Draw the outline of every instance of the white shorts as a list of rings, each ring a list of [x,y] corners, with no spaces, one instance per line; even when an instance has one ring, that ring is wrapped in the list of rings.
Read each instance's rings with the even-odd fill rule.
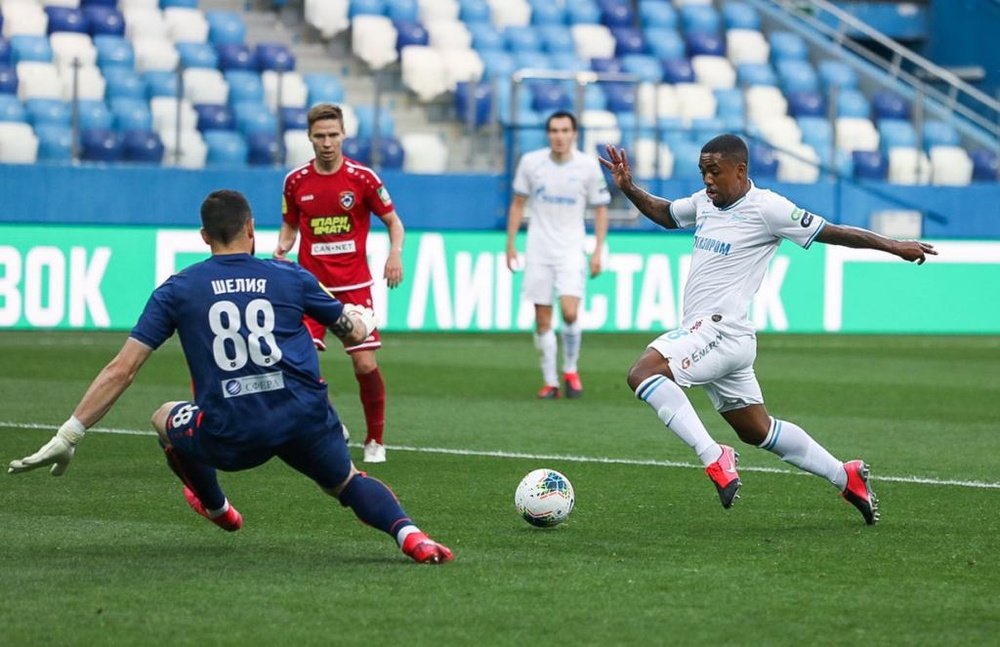
[[[704,317],[689,328],[669,331],[651,342],[647,347],[656,351],[669,361],[671,371],[677,384],[684,387],[702,385],[717,411],[722,412],[763,403],[762,391],[755,375],[753,365],[756,355],[756,337],[741,329],[734,329],[722,321],[714,321],[714,317]]]
[[[532,303],[540,305],[553,305],[553,295],[560,297],[565,296],[583,298],[585,294],[586,268],[581,255],[581,260],[568,262],[557,265],[534,263],[526,263],[522,285],[522,297]]]

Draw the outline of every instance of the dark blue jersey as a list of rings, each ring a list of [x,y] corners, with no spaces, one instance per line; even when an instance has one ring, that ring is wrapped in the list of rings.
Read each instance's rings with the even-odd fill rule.
[[[329,403],[326,383],[320,378],[318,357],[309,333],[302,322],[303,313],[329,326],[340,317],[344,306],[321,287],[316,278],[293,263],[258,259],[248,254],[215,255],[172,276],[154,291],[130,336],[155,350],[177,330],[193,381],[194,399],[203,413],[202,428],[220,443],[249,447],[275,446],[297,435],[314,433],[334,427],[338,418]]]

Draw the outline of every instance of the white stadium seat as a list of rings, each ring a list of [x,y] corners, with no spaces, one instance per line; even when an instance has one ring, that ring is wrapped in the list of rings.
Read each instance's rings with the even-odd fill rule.
[[[681,117],[681,105],[675,85],[666,83],[662,83],[656,86],[656,94],[655,98],[656,106],[656,116],[659,118],[677,118]],[[641,109],[640,116],[646,116],[644,101],[639,104]],[[643,99],[642,94],[639,95],[640,102]]]
[[[182,74],[184,97],[194,104],[224,104],[228,103],[229,87],[222,72],[216,69],[202,68],[189,68],[184,70]]]
[[[195,169],[204,168],[207,156],[207,147],[200,132],[192,128],[181,130],[178,143],[177,131],[170,129],[159,131],[160,136],[164,146],[163,164],[167,166],[175,166]],[[177,160],[177,150],[180,150],[180,156]]]
[[[419,0],[419,18],[422,23],[426,23],[435,20],[458,20],[460,12],[460,5],[458,0]]]
[[[770,49],[769,44],[760,31],[747,29],[731,29],[726,32],[726,48],[728,59],[735,65],[750,63],[765,64],[769,61]]]
[[[448,159],[448,150],[446,144],[439,135],[431,133],[410,133],[400,136],[400,143],[404,153],[404,171],[411,173],[438,174],[446,172]]]
[[[169,37],[176,42],[194,42],[203,43],[207,41],[209,32],[209,25],[205,16],[200,9],[177,7],[169,7],[163,10],[164,19],[168,27]]]
[[[43,4],[46,6],[58,6],[72,8],[80,8],[80,0],[43,0]]]
[[[489,0],[493,25],[501,30],[508,26],[526,26],[531,24],[531,5],[525,0]]]
[[[344,133],[346,137],[356,137],[359,131],[359,119],[352,105],[346,104],[340,104],[343,116]]]
[[[0,163],[29,164],[36,162],[38,153],[38,140],[31,126],[27,123],[11,122],[0,122]]]
[[[48,17],[41,6],[35,4],[19,2],[12,3],[8,2],[3,5],[3,26],[2,33],[5,38],[21,35],[46,36],[48,23]]]
[[[448,90],[455,91],[458,82],[476,82],[481,79],[484,69],[484,65],[476,51],[470,49],[464,50],[450,50],[444,53],[444,59]]]
[[[429,101],[448,90],[447,68],[442,53],[432,47],[411,45],[404,47],[401,53],[401,71],[403,83],[416,94],[421,101]]]
[[[930,158],[932,169],[932,183],[938,185],[964,186],[971,182],[973,167],[972,160],[964,148],[957,146],[933,146],[930,151]]]
[[[795,119],[787,115],[773,115],[765,117],[757,117],[753,123],[760,132],[761,137],[770,145],[779,148],[791,149],[801,143],[802,138],[800,129]]]
[[[799,183],[815,183],[819,177],[819,157],[815,149],[808,145],[799,143],[790,145],[776,152],[778,163],[777,179],[782,182]]]
[[[154,70],[165,71],[173,71],[177,68],[179,61],[179,53],[171,40],[162,37],[145,36],[134,39],[133,44],[136,70],[141,73]]]
[[[680,111],[680,117],[687,122],[700,118],[711,118],[716,115],[717,107],[717,100],[715,95],[709,87],[695,83],[680,83],[675,85]]]
[[[16,66],[16,73],[19,79],[17,95],[23,101],[36,98],[43,99],[62,99],[62,83],[56,66],[52,63],[36,62],[19,62]]]
[[[607,26],[595,24],[577,24],[570,27],[577,55],[582,59],[603,58],[609,58],[614,56],[616,40]]]
[[[776,115],[782,115],[787,114],[787,101],[779,88],[772,86],[755,85],[748,88],[745,92],[746,112],[751,121]]]
[[[134,41],[139,38],[145,38],[150,37],[155,38],[168,39],[170,34],[168,25],[165,20],[161,11],[157,8],[135,8],[123,10],[127,38]]]
[[[736,80],[736,72],[729,60],[724,57],[716,56],[699,55],[692,58],[691,63],[697,83],[713,89],[725,89],[734,87]]]
[[[172,97],[155,97],[150,100],[150,107],[153,123],[153,129],[162,135],[166,131],[176,130],[178,105],[176,98]],[[190,101],[183,98],[180,102],[180,131],[193,130],[197,127],[198,116]]]
[[[278,94],[280,81],[280,107],[302,108],[306,106],[308,98],[308,89],[301,75],[296,72],[284,72],[280,74],[272,70],[266,70],[261,75],[265,96],[265,102],[272,112],[276,112],[278,107]]]
[[[350,27],[349,12],[349,0],[305,0],[304,13],[305,20],[319,31],[323,39],[329,39]]]
[[[284,146],[286,151],[285,160],[286,167],[293,168],[304,164],[313,158],[315,154],[308,136],[308,130],[303,130],[294,129],[290,130],[286,130],[283,135]]]
[[[584,110],[580,117],[580,125],[583,135],[583,149],[592,155],[598,145],[609,144],[620,145],[622,135],[616,115],[612,112],[604,110]]]
[[[658,144],[654,139],[643,138],[635,141],[633,156],[637,177],[647,179],[655,177],[668,178],[673,175],[674,159],[673,154],[667,144],[663,143]],[[657,174],[657,154],[659,158],[659,168]]]
[[[158,9],[160,5],[159,0],[119,0],[118,3],[119,9],[123,11],[127,9],[130,10],[138,8],[139,9]]]
[[[458,49],[463,50],[471,48],[472,44],[472,36],[465,24],[457,20],[449,20],[437,19],[424,24],[428,33],[429,45],[437,49],[444,50]]]
[[[76,88],[77,98],[84,100],[104,100],[105,96],[106,82],[100,69],[94,65],[90,65],[76,69]],[[62,88],[62,99],[71,100],[74,95],[74,68],[63,67],[58,69]]]
[[[49,39],[53,54],[53,62],[59,67],[68,67],[73,65],[74,60],[79,60],[81,65],[90,66],[97,65],[97,51],[90,36],[81,33],[63,32],[57,32],[50,35]]]
[[[352,24],[352,51],[372,69],[381,69],[398,59],[398,53],[396,49],[397,31],[389,18],[384,16],[361,15],[354,18]]]
[[[842,117],[835,120],[835,138],[836,148],[849,152],[858,151],[874,151],[879,149],[880,136],[871,120],[866,118]]]
[[[924,152],[914,147],[891,147],[888,152],[889,169],[888,174],[889,183],[911,185],[930,183],[931,167],[930,161]]]

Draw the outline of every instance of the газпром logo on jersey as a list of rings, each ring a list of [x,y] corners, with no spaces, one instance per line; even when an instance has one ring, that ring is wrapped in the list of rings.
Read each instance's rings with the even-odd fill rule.
[[[229,398],[263,392],[279,390],[285,388],[283,375],[281,371],[271,373],[241,377],[221,381],[225,398]]]

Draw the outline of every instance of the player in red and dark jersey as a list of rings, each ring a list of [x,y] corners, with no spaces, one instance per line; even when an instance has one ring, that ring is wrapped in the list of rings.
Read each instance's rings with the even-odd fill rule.
[[[339,106],[319,103],[308,112],[308,132],[315,154],[313,161],[291,171],[285,178],[283,190],[283,216],[275,258],[284,259],[301,231],[302,238],[297,260],[343,303],[372,307],[371,288],[374,280],[369,269],[366,247],[372,213],[382,220],[389,232],[390,248],[383,275],[389,288],[395,288],[403,279],[401,256],[404,234],[404,227],[382,182],[373,170],[343,156],[342,147],[344,136],[343,114]],[[383,440],[385,401],[385,387],[375,358],[375,350],[381,346],[380,333],[376,330],[360,344],[344,346],[352,360],[366,420],[367,432],[364,448],[364,462],[385,462]],[[325,327],[306,316],[304,320],[319,351],[325,350]]]

